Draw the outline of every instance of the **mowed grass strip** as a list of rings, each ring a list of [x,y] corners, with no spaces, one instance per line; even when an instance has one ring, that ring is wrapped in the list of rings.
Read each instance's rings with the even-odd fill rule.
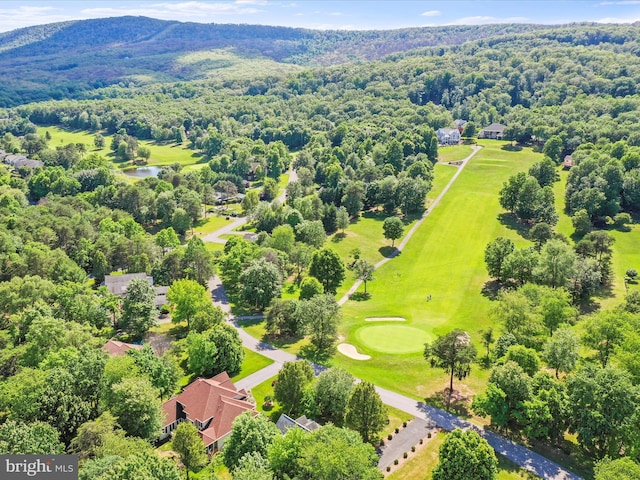
[[[374,325],[368,324],[356,330],[355,335],[359,340],[361,344],[379,352],[396,354],[413,353],[423,351],[425,343],[433,339],[428,333],[421,329],[399,325]]]
[[[244,353],[244,359],[242,364],[240,373],[232,378],[232,381],[236,382],[272,364],[273,360],[266,357],[260,354],[243,347]]]
[[[424,331],[428,335],[444,334],[454,328],[467,330],[476,344],[480,346],[478,331],[491,325],[489,314],[491,300],[482,294],[483,285],[488,279],[484,262],[484,250],[487,243],[499,236],[508,236],[520,247],[529,244],[516,231],[500,223],[499,214],[503,212],[498,203],[498,193],[504,181],[511,175],[529,168],[532,163],[543,156],[528,149],[516,152],[501,149],[507,142],[492,142],[475,156],[437,207],[418,230],[401,255],[377,270],[375,274],[376,279],[367,285],[372,298],[362,302],[348,301],[343,307],[343,321],[340,332],[347,342],[355,344],[359,350],[374,357],[366,362],[357,362],[339,355],[332,362],[347,369],[357,376],[387,388],[421,399],[445,387],[446,377],[442,372],[430,369],[420,353],[393,355],[380,353],[362,344],[354,333],[363,324],[365,317],[384,316],[401,316],[407,318],[407,324]],[[488,372],[475,368],[465,383],[472,393],[485,385]]]

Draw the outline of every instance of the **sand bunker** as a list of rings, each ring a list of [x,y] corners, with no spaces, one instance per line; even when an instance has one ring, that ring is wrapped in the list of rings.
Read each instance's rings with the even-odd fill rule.
[[[349,344],[345,343],[340,343],[337,348],[339,352],[348,357],[357,360],[367,360],[371,358],[369,355],[359,353],[354,345]]]
[[[405,321],[407,320],[403,317],[369,317],[365,318],[365,321],[370,322],[394,321]]]

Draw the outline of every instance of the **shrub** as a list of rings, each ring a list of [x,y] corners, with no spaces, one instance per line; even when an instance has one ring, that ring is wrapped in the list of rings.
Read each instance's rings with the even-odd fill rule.
[[[392,438],[392,434],[388,434],[387,438],[389,439],[387,440],[391,440]]]
[[[400,460],[396,459],[394,461],[394,465],[398,465],[399,461]]]
[[[432,435],[430,431],[427,435],[427,438],[431,438]]]
[[[387,472],[390,472],[391,468],[391,466],[387,466],[386,469]]]
[[[407,427],[407,423],[405,420],[402,425],[404,429],[405,428]]]
[[[411,448],[411,452],[415,452],[416,448],[417,447],[413,446]]]
[[[395,428],[395,433],[398,434],[399,432],[399,428]]]
[[[406,452],[404,452],[403,457],[405,460],[408,456],[408,453]]]

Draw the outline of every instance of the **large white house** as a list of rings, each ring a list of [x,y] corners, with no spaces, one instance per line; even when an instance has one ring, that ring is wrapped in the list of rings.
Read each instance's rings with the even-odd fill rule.
[[[459,144],[461,136],[460,135],[460,131],[456,128],[441,128],[436,131],[439,145],[455,145]]]

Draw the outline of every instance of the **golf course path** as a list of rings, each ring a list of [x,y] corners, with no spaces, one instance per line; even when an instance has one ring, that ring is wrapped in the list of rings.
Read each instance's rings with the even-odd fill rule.
[[[426,421],[435,423],[438,427],[448,431],[458,428],[477,430],[497,452],[516,464],[546,480],[582,480],[582,478],[566,470],[559,465],[525,447],[487,430],[480,429],[471,422],[425,403],[389,390],[376,386],[376,390],[384,403]],[[274,363],[236,382],[239,388],[250,389],[268,380],[277,374],[286,362],[300,360],[297,356],[279,349],[248,334],[237,322],[245,317],[235,318],[232,313],[228,297],[219,277],[213,276],[208,285],[213,303],[218,306],[228,315],[228,319],[237,330],[245,348],[271,359]],[[400,253],[414,233],[431,211],[435,208],[457,178],[466,164],[477,152],[482,147],[474,146],[471,154],[463,160],[457,171],[442,191],[408,233],[392,256],[379,261],[374,267],[379,267]],[[203,238],[204,241],[218,241],[221,233],[228,233],[228,226]],[[340,301],[340,305],[346,302],[350,294],[356,291],[361,282],[357,282]],[[316,376],[327,367],[312,363]],[[291,175],[289,181],[296,178]],[[284,198],[284,193],[277,199]]]
[[[490,431],[480,429],[470,422],[447,412],[414,399],[380,387],[375,388],[384,403],[421,419],[434,423],[438,427],[448,431],[458,428],[468,429],[472,428],[479,432],[497,452],[518,465],[532,472],[545,480],[583,480],[579,476],[567,471],[554,462],[526,448]],[[271,359],[274,363],[236,382],[238,388],[250,389],[268,380],[277,375],[284,363],[302,359],[296,355],[286,352],[253,337],[240,327],[238,320],[245,317],[234,318],[230,315],[229,320],[237,330],[245,348]],[[213,277],[209,283],[213,303],[231,315],[230,305],[223,285],[218,277]],[[327,368],[312,363],[316,376]]]
[[[460,162],[456,172],[441,192],[425,211],[418,221],[414,224],[400,244],[397,246],[395,251],[389,256],[381,260],[374,265],[374,268],[377,269],[394,258],[402,252],[408,242],[427,217],[440,202],[443,197],[454,183],[468,162],[482,147],[475,145],[472,148],[472,153]],[[339,305],[343,305],[353,293],[355,293],[362,283],[362,280],[357,280],[352,286],[338,302]]]

